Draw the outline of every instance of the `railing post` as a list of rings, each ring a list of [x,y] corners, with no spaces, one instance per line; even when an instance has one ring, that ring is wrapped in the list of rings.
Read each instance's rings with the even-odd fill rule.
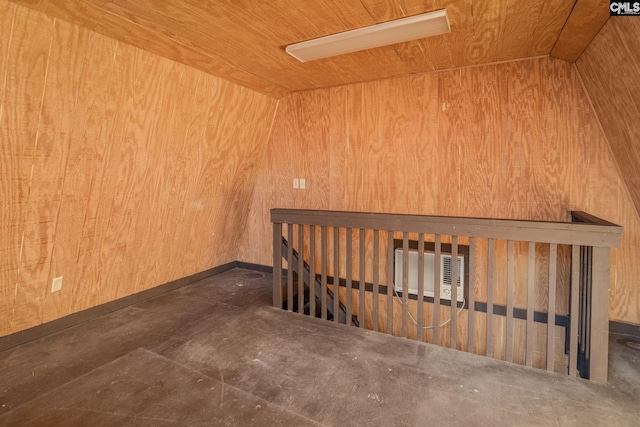
[[[591,380],[602,383],[607,383],[608,356],[609,312],[610,257],[610,249],[603,247],[593,247],[592,268],[592,291],[591,318],[590,363],[589,368]]]
[[[282,223],[273,223],[273,306],[275,307],[282,308],[282,243],[283,245],[282,236]]]
[[[293,307],[294,297],[293,293],[294,287],[294,279],[293,275],[294,271],[293,254],[293,224],[289,223],[287,226],[287,237],[288,241],[287,250],[287,310],[292,313]]]

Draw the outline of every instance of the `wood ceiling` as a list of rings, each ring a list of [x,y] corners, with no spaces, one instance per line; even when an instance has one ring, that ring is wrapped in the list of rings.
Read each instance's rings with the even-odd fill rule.
[[[332,86],[425,72],[550,54],[574,62],[610,16],[602,0],[304,0],[12,0],[16,3],[77,24],[112,38],[188,65],[274,97],[281,97],[293,91]],[[452,32],[447,35],[384,47],[302,64],[284,52],[285,45],[301,41],[443,8],[448,11]]]

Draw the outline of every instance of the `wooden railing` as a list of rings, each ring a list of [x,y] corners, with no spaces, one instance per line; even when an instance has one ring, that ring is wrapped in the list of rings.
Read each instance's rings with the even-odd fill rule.
[[[273,305],[287,310],[470,352],[602,382],[607,380],[610,248],[620,246],[622,228],[584,213],[572,212],[572,222],[550,222],[286,209],[272,209],[273,237]],[[437,267],[444,255],[451,269],[433,268],[425,278],[426,253]],[[410,256],[417,257],[417,267],[410,264]],[[447,282],[440,280],[446,271]],[[428,281],[433,290],[425,288]]]

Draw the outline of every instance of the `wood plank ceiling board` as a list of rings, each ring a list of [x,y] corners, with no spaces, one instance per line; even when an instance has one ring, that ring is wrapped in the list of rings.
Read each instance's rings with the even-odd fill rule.
[[[271,1],[177,0],[166,2],[147,0],[11,0],[17,3],[76,24],[112,38],[215,75],[276,98],[291,92],[404,76],[418,73],[550,54],[577,0],[532,0],[525,2],[513,0],[367,0],[346,2],[339,0],[275,0]],[[448,11],[452,32],[444,35],[303,63],[286,54],[285,47],[293,43],[444,8]],[[597,22],[578,20],[578,24],[588,26],[584,34],[594,34],[600,29]],[[586,7],[587,0],[579,0],[578,7]]]
[[[586,48],[591,42],[609,18],[609,12],[601,0],[577,0],[574,7],[551,52],[551,56],[571,62],[575,62]]]
[[[233,24],[227,28],[220,28],[220,32],[228,32],[230,38],[241,41],[234,48],[237,53],[230,51],[225,54],[240,57],[233,60],[244,67],[259,69],[263,76],[281,81],[288,89],[293,91],[319,87],[332,86],[365,80],[373,80],[389,76],[408,73],[406,67],[393,52],[392,48],[386,47],[303,64],[286,54],[284,50],[285,46],[293,41],[299,41],[370,25],[375,23],[358,2],[346,7],[336,0],[316,2],[323,7],[315,9],[302,8],[296,3],[284,1],[252,8],[249,12],[245,10],[230,10],[229,17]],[[256,61],[241,54],[247,50],[261,50],[270,54]],[[276,17],[268,21],[264,21],[264,16]],[[272,22],[279,22],[275,27]],[[274,27],[279,30],[274,33]]]
[[[536,30],[527,52],[527,56],[534,56],[548,54],[555,44],[559,34],[565,26],[568,16],[570,16],[575,4],[575,0],[568,0],[560,2],[545,1],[541,9]]]
[[[73,1],[67,0],[53,1],[41,0],[35,4],[28,0],[10,0],[13,2],[42,12],[46,14],[75,24],[111,38],[176,61],[208,73],[277,98],[284,96],[290,91],[259,78],[250,72],[234,66],[222,57],[208,55],[200,50],[182,44],[171,38],[117,15],[108,12],[102,8],[104,1],[92,0],[100,4],[94,4],[86,0]]]
[[[274,83],[272,76],[287,72],[280,61],[273,61],[273,51],[278,54],[279,49],[267,45],[264,40],[271,38],[259,33],[250,25],[237,18],[238,14],[231,8],[227,10],[218,7],[210,9],[188,5],[184,2],[176,3],[164,2],[158,7],[145,0],[132,2],[111,2],[104,7],[111,14],[150,30],[152,34],[156,34],[198,51],[210,57],[223,56],[235,68],[247,70],[262,80]],[[269,65],[277,65],[270,70]]]
[[[506,4],[503,11],[501,11],[502,20],[496,39],[499,44],[496,60],[508,60],[515,59],[522,56],[522,51],[526,52],[536,30],[538,22],[538,18],[543,5],[543,1],[538,1],[524,2],[516,0],[507,0]]]
[[[394,56],[377,54],[374,50],[360,54],[354,68],[352,58],[339,58],[336,65],[330,61],[302,64],[284,52],[284,47],[291,39],[316,37],[327,32],[338,32],[353,28],[369,25],[374,22],[361,9],[351,12],[351,17],[340,17],[333,13],[312,14],[313,10],[296,8],[292,2],[281,1],[276,4],[247,4],[245,9],[240,9],[238,5],[231,4],[211,10],[182,2],[168,6],[156,6],[147,0],[141,0],[134,2],[115,1],[104,6],[109,12],[191,48],[199,50],[209,56],[221,55],[237,68],[247,70],[263,80],[282,85],[289,90],[308,89],[310,80],[318,82],[313,87],[352,82],[353,78],[341,79],[335,77],[355,75],[356,80],[386,77],[389,73],[397,74],[406,72],[401,62]],[[341,10],[333,1],[322,2],[321,11]],[[363,56],[367,56],[372,67],[362,67],[366,60]],[[184,21],[176,21],[175,16],[188,18]],[[373,77],[368,77],[371,72],[368,68],[375,68]],[[264,16],[270,16],[270,21],[264,21]],[[335,73],[336,68],[344,71],[339,74]],[[369,74],[363,77],[364,70]],[[273,22],[280,23],[276,27]]]
[[[378,22],[382,22],[431,11],[446,8],[453,33],[437,37],[406,42],[394,45],[395,51],[406,65],[411,73],[417,73],[442,69],[457,67],[457,55],[452,54],[456,45],[466,45],[470,38],[469,24],[470,20],[470,7],[469,0],[455,0],[433,1],[428,3],[411,0],[396,0],[382,8],[381,1],[375,0],[364,0],[363,3]]]

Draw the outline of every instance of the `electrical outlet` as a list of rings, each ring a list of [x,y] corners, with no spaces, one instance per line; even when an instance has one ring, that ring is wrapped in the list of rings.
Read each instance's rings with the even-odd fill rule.
[[[299,188],[301,189],[305,189],[306,187],[306,180],[304,178],[300,178],[299,183]]]
[[[52,281],[51,293],[57,292],[61,290],[62,286],[63,278],[61,275],[60,277],[54,278]]]
[[[299,187],[299,180],[298,178],[294,178],[293,181],[293,187],[294,189],[298,189]]]

